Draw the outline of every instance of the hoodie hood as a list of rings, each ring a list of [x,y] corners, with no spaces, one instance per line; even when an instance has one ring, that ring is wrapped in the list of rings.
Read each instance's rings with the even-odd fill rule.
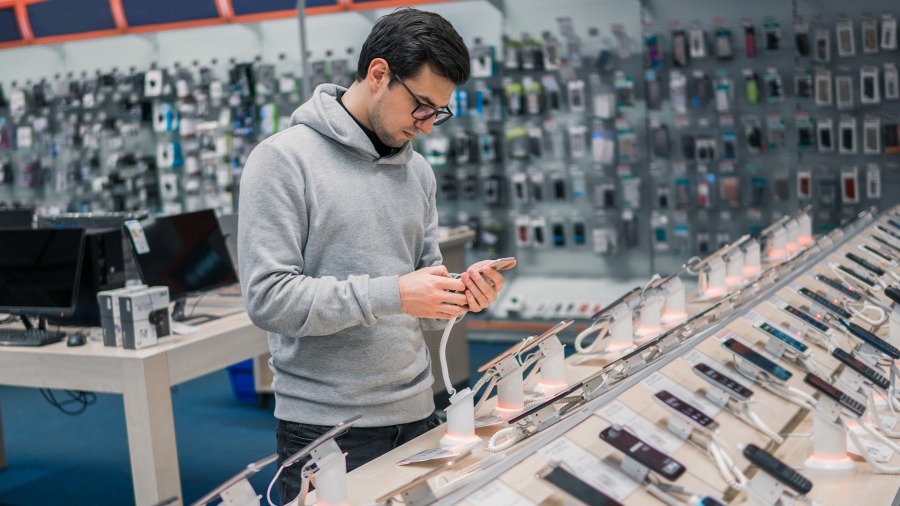
[[[380,157],[369,139],[350,114],[337,102],[336,97],[347,89],[331,84],[321,84],[314,90],[312,98],[295,110],[291,117],[291,127],[298,125],[304,125],[315,130],[322,135],[332,140],[354,155],[364,160],[381,164],[399,165],[407,163],[411,160],[413,152],[410,142],[406,142],[400,150],[392,156]]]

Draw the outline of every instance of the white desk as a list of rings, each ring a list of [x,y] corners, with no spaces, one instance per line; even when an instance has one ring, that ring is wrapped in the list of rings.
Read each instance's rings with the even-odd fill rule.
[[[191,335],[164,338],[157,346],[140,350],[104,347],[101,342],[90,341],[82,347],[67,347],[65,341],[41,347],[0,347],[0,385],[64,389],[123,394],[130,458],[136,505],[147,506],[174,496],[182,499],[170,387],[210,373],[243,360],[268,352],[266,333],[252,325],[240,298],[208,297],[196,308],[198,313],[231,314],[216,320],[203,324],[200,331]],[[0,470],[5,462],[2,433],[0,426]]]

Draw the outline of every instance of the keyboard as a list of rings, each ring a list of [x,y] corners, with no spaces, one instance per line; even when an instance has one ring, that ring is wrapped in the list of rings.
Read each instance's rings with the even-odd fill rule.
[[[41,346],[58,342],[66,337],[66,333],[62,331],[57,331],[33,329],[18,329],[0,328],[0,345],[7,346]]]

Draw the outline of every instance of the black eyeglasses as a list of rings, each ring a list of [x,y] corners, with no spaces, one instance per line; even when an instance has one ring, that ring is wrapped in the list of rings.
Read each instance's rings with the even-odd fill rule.
[[[415,101],[417,105],[411,114],[414,119],[419,120],[427,120],[435,116],[434,125],[439,125],[445,122],[451,118],[453,114],[449,109],[445,107],[438,109],[421,102],[415,94],[410,90],[396,73],[391,73]]]

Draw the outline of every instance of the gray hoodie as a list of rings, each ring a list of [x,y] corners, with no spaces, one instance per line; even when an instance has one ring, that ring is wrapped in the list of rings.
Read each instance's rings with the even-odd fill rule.
[[[241,180],[238,245],[242,292],[252,323],[268,332],[277,419],[329,426],[358,413],[363,416],[360,426],[384,426],[421,420],[433,412],[431,360],[421,331],[441,328],[444,322],[417,318],[401,313],[398,276],[443,262],[438,246],[434,174],[427,162],[406,143],[398,153],[380,159],[368,137],[335,99],[341,87],[321,84],[311,99],[292,114],[291,127],[270,137],[256,147],[247,160]]]

